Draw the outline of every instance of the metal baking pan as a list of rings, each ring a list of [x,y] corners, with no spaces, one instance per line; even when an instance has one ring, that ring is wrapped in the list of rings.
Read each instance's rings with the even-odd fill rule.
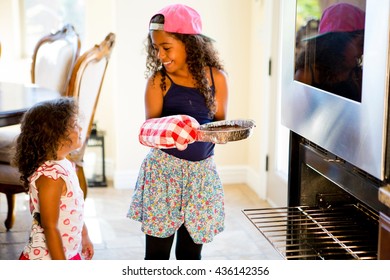
[[[224,144],[228,142],[242,140],[247,138],[251,135],[252,131],[255,126],[255,122],[252,120],[244,120],[239,119],[235,120],[228,120],[212,122],[205,124],[201,125],[198,131],[197,140],[203,142],[210,142],[218,144]]]

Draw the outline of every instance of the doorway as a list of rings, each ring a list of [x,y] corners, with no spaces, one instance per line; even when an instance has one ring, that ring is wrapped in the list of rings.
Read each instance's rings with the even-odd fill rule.
[[[281,57],[281,39],[283,35],[280,27],[282,18],[281,16],[283,0],[274,1],[270,0],[270,11],[272,23],[271,25],[270,52],[270,83],[268,95],[269,95],[269,104],[270,108],[269,113],[268,148],[267,181],[266,185],[267,193],[267,199],[272,206],[287,206],[287,189],[288,165],[289,130],[281,124],[281,108],[280,104],[281,92],[281,68],[282,64]]]

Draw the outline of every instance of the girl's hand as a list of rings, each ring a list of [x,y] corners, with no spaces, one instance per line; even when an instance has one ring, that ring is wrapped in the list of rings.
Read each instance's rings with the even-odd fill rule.
[[[142,125],[139,134],[139,142],[144,145],[150,147],[167,149],[172,148],[176,148],[180,150],[185,150],[187,146],[197,140],[197,130],[200,126],[196,119],[186,115],[174,115],[170,116],[157,118],[152,118],[145,121]]]
[[[94,252],[94,248],[92,242],[91,242],[88,237],[88,241],[84,241],[84,239],[83,238],[82,245],[82,256],[83,256],[85,260],[91,260],[93,258]]]
[[[90,260],[93,258],[94,252],[94,248],[93,244],[90,239],[88,233],[85,223],[84,225],[82,235],[82,249],[81,253],[85,260]]]

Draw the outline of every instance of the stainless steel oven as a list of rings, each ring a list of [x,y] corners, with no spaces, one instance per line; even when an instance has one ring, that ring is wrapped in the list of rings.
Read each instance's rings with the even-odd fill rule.
[[[386,162],[388,158],[387,145],[389,70],[389,45],[390,1],[386,0],[367,0],[363,8],[365,12],[365,18],[362,87],[361,92],[361,102],[354,101],[298,81],[294,78],[296,57],[295,53],[296,33],[297,5],[301,0],[289,0],[283,2],[283,48],[282,59],[283,63],[282,78],[283,83],[282,104],[282,123],[290,129],[379,179],[383,180],[389,176],[389,166]],[[352,1],[333,1],[334,2],[354,2]],[[354,1],[361,5],[362,1]],[[327,3],[331,1],[317,1]]]
[[[342,1],[318,0],[316,5],[307,7],[316,1],[296,0],[284,0],[283,4],[282,53],[282,124],[290,129],[288,193],[288,207],[261,209],[243,209],[246,216],[286,259],[390,259],[390,202],[389,179],[390,174],[389,105],[389,76],[390,0],[356,0]],[[354,94],[346,94],[352,86],[343,81],[352,81]],[[344,74],[348,65],[353,65],[348,75]],[[344,20],[352,20],[352,26]],[[351,47],[352,40],[357,47]]]

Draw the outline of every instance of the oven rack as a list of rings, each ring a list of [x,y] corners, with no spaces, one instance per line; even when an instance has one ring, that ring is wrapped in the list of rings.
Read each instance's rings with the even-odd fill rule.
[[[359,204],[352,204],[329,208],[320,208],[307,206],[285,207],[254,209],[247,209],[241,210],[245,215],[281,255],[284,259],[303,259],[307,260],[318,259],[340,259],[344,260],[353,259],[366,260],[373,259],[377,259],[378,223],[378,216],[364,206]]]

